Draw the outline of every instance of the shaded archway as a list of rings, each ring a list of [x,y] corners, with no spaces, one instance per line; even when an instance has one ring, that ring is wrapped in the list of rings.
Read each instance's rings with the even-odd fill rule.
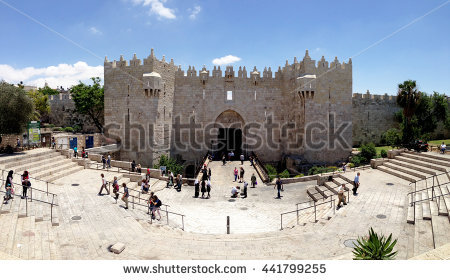
[[[217,117],[215,122],[215,126],[218,130],[217,138],[213,140],[212,147],[212,151],[215,159],[221,159],[224,154],[226,155],[232,151],[236,160],[243,151],[243,135],[242,130],[245,124],[244,120],[240,114],[233,110],[226,110]]]

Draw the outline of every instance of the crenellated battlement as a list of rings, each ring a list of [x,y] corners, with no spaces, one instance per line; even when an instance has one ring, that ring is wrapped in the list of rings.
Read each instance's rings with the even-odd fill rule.
[[[104,66],[106,68],[123,68],[130,69],[136,67],[140,67],[144,65],[150,65],[155,62],[164,63],[172,67],[176,67],[174,63],[174,60],[171,58],[170,62],[167,62],[164,55],[162,56],[161,61],[157,59],[154,53],[154,49],[152,48],[149,56],[148,57],[143,59],[144,60],[138,59],[136,54],[133,54],[133,55],[132,59],[128,61],[124,59],[124,55],[121,55],[118,61],[114,60],[113,61],[109,61],[107,57],[105,55]]]
[[[353,93],[352,97],[354,101],[359,101],[357,100],[363,101],[367,101],[371,100],[376,101],[385,101],[391,103],[396,103],[396,96],[389,95],[386,93],[383,95],[377,95],[371,94],[369,90],[366,90],[368,91],[364,94],[360,93]]]

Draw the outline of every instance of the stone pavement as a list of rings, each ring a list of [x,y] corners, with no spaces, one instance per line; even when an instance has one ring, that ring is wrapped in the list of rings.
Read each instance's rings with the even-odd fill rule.
[[[3,258],[13,257],[24,259],[350,259],[352,249],[344,246],[344,241],[366,235],[370,227],[385,234],[392,233],[394,238],[398,238],[398,259],[408,259],[432,249],[431,238],[431,228],[427,223],[412,225],[406,223],[407,193],[412,190],[407,181],[374,169],[361,171],[361,185],[358,197],[351,196],[349,204],[337,211],[334,218],[278,231],[280,212],[295,210],[295,203],[305,199],[307,184],[286,185],[282,200],[275,199],[276,194],[272,187],[264,186],[260,183],[256,189],[248,189],[249,195],[247,199],[240,198],[230,201],[230,189],[234,184],[231,170],[241,163],[237,162],[222,168],[220,162],[212,162],[212,199],[193,199],[193,186],[183,186],[181,193],[171,189],[163,189],[157,193],[164,203],[171,205],[170,210],[186,214],[186,231],[167,226],[163,221],[155,221],[151,226],[144,209],[125,210],[121,201],[117,203],[109,196],[98,196],[101,171],[86,169],[58,180],[51,190],[58,193],[60,205],[57,209],[60,221],[60,226],[53,226],[48,221],[36,222],[34,215],[20,219],[15,212],[0,215],[0,248]],[[120,254],[110,253],[109,246],[121,241],[127,248]],[[225,235],[225,218],[231,216],[231,235]],[[250,166],[245,162],[246,179],[251,176]],[[344,175],[352,179],[355,172],[349,172]],[[448,227],[439,230],[449,233]]]

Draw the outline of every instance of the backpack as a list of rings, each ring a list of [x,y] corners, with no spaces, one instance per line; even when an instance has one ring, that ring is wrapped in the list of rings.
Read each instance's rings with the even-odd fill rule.
[[[161,207],[162,204],[161,200],[158,199],[157,204],[156,202],[156,207]]]

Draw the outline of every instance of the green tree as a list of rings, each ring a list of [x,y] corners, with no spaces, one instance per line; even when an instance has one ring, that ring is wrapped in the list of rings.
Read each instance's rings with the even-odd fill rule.
[[[44,88],[39,88],[38,91],[43,94],[48,96],[51,95],[55,95],[59,94],[59,91],[51,88],[50,87],[46,85],[46,86],[42,87]]]
[[[398,129],[394,128],[391,128],[384,133],[383,138],[384,138],[387,145],[390,146],[395,147],[399,147],[401,144],[402,137],[401,133]]]
[[[159,162],[156,164],[154,166],[155,169],[159,169],[161,165],[162,166],[166,166],[166,171],[170,170],[174,175],[175,176],[178,174],[182,174],[182,172],[184,168],[184,166],[176,161],[177,160],[173,158],[169,158],[167,155],[163,155],[159,158]]]
[[[79,84],[71,88],[72,95],[72,99],[74,100],[76,111],[82,114],[88,115],[94,123],[97,128],[102,132],[103,130],[104,103],[104,88],[100,84],[101,81],[99,77],[91,78],[93,85],[87,85],[80,81]]]
[[[376,149],[374,143],[369,143],[361,146],[361,151],[360,155],[368,161],[369,161],[374,158],[375,158],[377,154]]]
[[[403,140],[402,138],[404,144],[411,142],[414,138],[413,134],[413,130],[411,124],[411,120],[419,104],[421,96],[421,93],[417,90],[416,81],[408,80],[398,85],[397,103],[403,110],[404,121],[403,124]]]
[[[33,100],[35,112],[34,111],[33,118],[35,120],[39,120],[43,122],[48,122],[50,113],[50,107],[48,97],[48,95],[44,94],[42,91],[38,90],[31,90],[27,92],[28,96]]]
[[[22,88],[9,84],[3,81],[0,81],[0,134],[18,134],[23,132],[26,127],[26,125],[31,119],[33,112],[33,102]]]

